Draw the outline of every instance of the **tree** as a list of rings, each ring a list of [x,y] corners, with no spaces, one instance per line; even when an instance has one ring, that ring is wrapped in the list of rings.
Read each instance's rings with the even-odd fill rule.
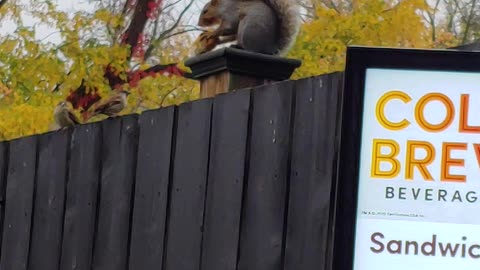
[[[104,69],[103,71],[98,70],[96,74],[101,74],[108,82],[109,89],[130,88],[137,89],[135,99],[137,101],[133,111],[137,111],[145,101],[153,101],[158,106],[162,106],[165,101],[172,98],[179,98],[178,96],[189,92],[181,89],[179,80],[167,82],[166,91],[161,95],[154,96],[151,92],[156,92],[152,87],[162,87],[154,80],[146,80],[148,83],[139,83],[147,77],[153,78],[166,74],[180,76],[186,76],[185,72],[177,67],[177,63],[148,65],[148,59],[157,62],[164,60],[179,60],[175,55],[182,55],[181,50],[168,52],[170,54],[164,54],[164,49],[172,44],[180,45],[179,41],[172,38],[178,35],[190,31],[191,29],[179,29],[179,25],[184,14],[193,5],[193,0],[188,0],[187,6],[181,11],[171,24],[163,18],[171,13],[170,8],[179,2],[170,3],[165,6],[162,0],[132,0],[120,1],[98,1],[100,9],[95,13],[95,17],[104,22],[107,37],[103,40],[95,40],[95,44],[106,41],[110,48],[120,47],[126,49],[126,53],[119,58],[114,58],[108,63],[102,63],[96,64]],[[67,98],[74,106],[84,112],[100,99],[97,89],[102,86],[89,87],[94,91],[88,91],[83,79],[82,84]],[[114,63],[117,59],[121,59],[120,63]],[[150,92],[145,90],[150,87]],[[171,44],[162,44],[167,42]]]
[[[189,0],[183,8],[179,10],[178,1],[142,0],[133,1],[107,0],[95,1],[96,8],[95,12],[82,12],[70,14],[58,10],[52,1],[26,1],[0,0],[0,21],[11,20],[18,26],[14,34],[0,35],[0,120],[0,140],[44,132],[51,128],[53,107],[61,100],[67,99],[85,120],[94,121],[100,118],[89,119],[86,111],[102,99],[109,96],[113,89],[124,88],[130,89],[132,94],[129,100],[129,106],[124,113],[131,113],[172,104],[176,104],[196,98],[198,94],[198,86],[194,81],[186,79],[188,73],[181,63],[188,55],[189,51],[190,36],[184,34],[197,28],[183,25],[183,17],[194,1]],[[55,29],[61,40],[60,44],[49,43],[37,39],[35,28],[39,25],[46,25]],[[28,27],[23,20],[25,15],[33,17],[37,24]]]
[[[304,77],[344,70],[346,47],[350,45],[363,45],[372,46],[428,48],[432,46],[427,25],[423,19],[422,13],[430,10],[430,6],[422,0],[385,1],[381,0],[337,0],[333,1],[319,0],[313,0],[306,3],[307,21],[302,27],[297,41],[289,55],[303,60],[303,64],[295,73],[295,77]]]
[[[451,33],[457,41],[458,45],[462,45],[470,43],[480,38],[480,1],[476,0],[436,0],[439,6],[443,6],[442,13],[444,20],[439,20],[437,28],[441,28]]]
[[[131,90],[130,103],[124,113],[140,112],[144,110],[184,102],[198,97],[198,83],[188,79],[188,70],[180,64],[189,55],[192,42],[192,33],[200,29],[186,24],[186,17],[195,0],[91,0],[95,5],[94,11],[71,14],[60,11],[52,1],[16,0],[0,0],[0,21],[13,21],[18,27],[14,33],[0,35],[0,140],[8,139],[47,131],[52,121],[52,110],[60,100],[67,99],[86,121],[97,121],[99,117],[89,118],[88,110],[103,98],[111,95],[112,90],[123,88]],[[471,42],[477,39],[480,32],[480,6],[477,0],[298,0],[303,7],[303,27],[289,56],[302,59],[303,65],[293,76],[297,78],[344,70],[346,46],[351,45],[427,48],[443,48]],[[35,36],[37,25],[47,25],[56,30],[61,43],[50,43]],[[24,23],[25,15],[33,17],[37,23],[32,26]]]

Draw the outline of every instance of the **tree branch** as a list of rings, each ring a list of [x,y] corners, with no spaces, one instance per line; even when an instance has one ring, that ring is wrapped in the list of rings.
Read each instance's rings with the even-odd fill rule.
[[[185,8],[179,15],[177,20],[175,22],[170,28],[166,30],[161,34],[160,35],[157,40],[159,40],[163,39],[175,29],[179,24],[182,18],[191,6],[193,5],[194,1],[195,0],[190,0],[190,2]]]
[[[192,29],[188,29],[180,31],[174,33],[164,37],[164,39],[167,39],[177,35],[183,34],[188,32],[197,31],[205,31],[205,30],[198,28],[194,28]]]
[[[139,37],[143,31],[148,19],[147,15],[148,3],[153,0],[138,0],[135,7],[133,17],[131,22],[129,26],[125,32],[127,36],[125,40],[125,44],[130,45],[131,51],[131,56],[133,55],[133,51],[137,45]]]
[[[125,37],[120,43],[130,46],[130,61],[138,46],[147,46],[170,37],[191,31],[198,30],[189,28],[179,29],[182,18],[187,11],[193,4],[195,0],[189,0],[189,3],[180,14],[176,17],[172,26],[158,35],[154,31],[153,35],[155,39],[151,41],[151,44],[139,44],[140,36],[151,30],[149,22],[151,3],[156,0],[138,0],[133,7],[126,4],[131,1],[127,1],[123,7],[122,14],[130,13],[132,11],[130,22],[124,29],[123,34]],[[147,77],[154,77],[160,74],[168,74],[174,76],[180,76],[186,78],[191,78],[191,74],[180,69],[176,63],[153,66],[145,70],[136,70],[132,68],[128,71],[122,74],[115,70],[109,65],[105,66],[104,76],[112,90],[127,83],[131,88],[135,88],[140,80]],[[82,84],[70,94],[67,100],[74,104],[74,108],[80,108],[85,114],[84,118],[88,116],[87,109],[101,98],[97,93],[96,88],[91,91],[87,92],[84,80]],[[153,30],[155,31],[162,26],[158,18]],[[122,75],[126,75],[126,79],[121,79]],[[149,46],[150,51],[155,48]],[[58,90],[59,86],[57,86],[54,91]],[[174,5],[179,1],[175,0]],[[172,7],[170,3],[167,7]]]
[[[440,2],[440,0],[436,0],[436,1],[433,12],[431,12],[431,13],[427,11],[428,18],[425,18],[425,15],[424,17],[426,21],[430,24],[431,29],[432,41],[435,42],[436,40],[436,26],[435,22],[436,18],[436,13],[437,13]],[[428,2],[426,1],[425,2],[428,6]]]
[[[167,92],[164,96],[163,94],[161,101],[160,99],[160,107],[163,107],[163,104],[168,96],[169,95],[173,93],[177,88],[178,87],[174,87],[174,88],[168,91]]]
[[[166,10],[171,7],[176,5],[177,4],[183,0],[178,0],[178,1],[168,4],[164,6],[163,10]]]
[[[465,30],[462,40],[462,45],[466,43],[468,36],[469,29],[471,25],[474,12],[474,11],[476,4],[476,0],[473,0],[469,15],[466,23]]]

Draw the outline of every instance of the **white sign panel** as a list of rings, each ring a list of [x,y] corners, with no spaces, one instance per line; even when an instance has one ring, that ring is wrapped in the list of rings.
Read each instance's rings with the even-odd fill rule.
[[[480,74],[465,72],[377,69],[368,68],[366,73],[362,138],[361,145],[354,265],[354,270],[410,270],[421,269],[450,270],[454,269],[469,270],[480,270]]]

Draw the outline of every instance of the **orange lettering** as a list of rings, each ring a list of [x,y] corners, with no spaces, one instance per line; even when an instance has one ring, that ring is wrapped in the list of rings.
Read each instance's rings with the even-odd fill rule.
[[[445,129],[451,124],[454,119],[453,117],[454,113],[454,107],[453,103],[446,95],[439,93],[431,93],[422,97],[418,102],[415,108],[415,116],[416,120],[420,127],[426,131],[433,132],[439,132]],[[432,124],[427,121],[424,116],[424,109],[427,104],[432,101],[439,101],[445,105],[446,110],[446,114],[445,118],[441,123],[437,124]]]
[[[477,162],[480,168],[480,144],[475,144],[474,142],[473,146],[474,146],[475,153],[477,160]]]
[[[459,121],[459,132],[472,133],[480,133],[480,126],[469,126],[468,123],[469,102],[469,94],[462,94],[461,96],[461,100],[460,107],[461,111]]]
[[[428,142],[422,141],[407,141],[406,166],[406,172],[405,176],[407,180],[413,180],[414,172],[414,168],[417,167],[419,171],[425,180],[430,181],[434,181],[432,176],[426,167],[428,165],[432,163],[435,157],[435,150],[432,144]],[[416,159],[415,157],[416,149],[424,149],[427,155],[422,159]]]
[[[391,91],[384,94],[378,101],[376,107],[376,117],[378,122],[385,128],[389,130],[399,130],[403,129],[409,125],[410,123],[408,120],[404,119],[402,121],[395,123],[387,119],[384,113],[387,102],[393,99],[398,99],[406,103],[411,102],[411,97],[405,93],[400,91]]]
[[[399,154],[400,148],[399,144],[395,140],[381,139],[373,139],[373,151],[371,173],[371,178],[394,178],[399,174],[400,170],[400,163],[395,157]],[[391,168],[383,171],[380,167],[382,163],[387,163],[391,165]],[[387,154],[382,154],[382,148],[390,148],[390,152]]]
[[[459,167],[464,165],[464,159],[457,159],[451,158],[451,150],[467,150],[467,143],[443,143],[442,153],[441,176],[441,181],[448,182],[466,182],[466,175],[454,175],[450,174],[450,167],[455,166]]]

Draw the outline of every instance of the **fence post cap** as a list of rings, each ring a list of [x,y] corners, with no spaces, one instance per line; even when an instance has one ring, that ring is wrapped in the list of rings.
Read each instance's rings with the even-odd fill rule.
[[[295,59],[287,58],[251,52],[239,49],[228,47],[205,53],[188,59],[185,63],[192,71],[192,77],[198,80],[211,75],[224,71],[231,73],[264,79],[277,81],[286,80],[290,78],[296,68],[300,67],[302,61]]]

